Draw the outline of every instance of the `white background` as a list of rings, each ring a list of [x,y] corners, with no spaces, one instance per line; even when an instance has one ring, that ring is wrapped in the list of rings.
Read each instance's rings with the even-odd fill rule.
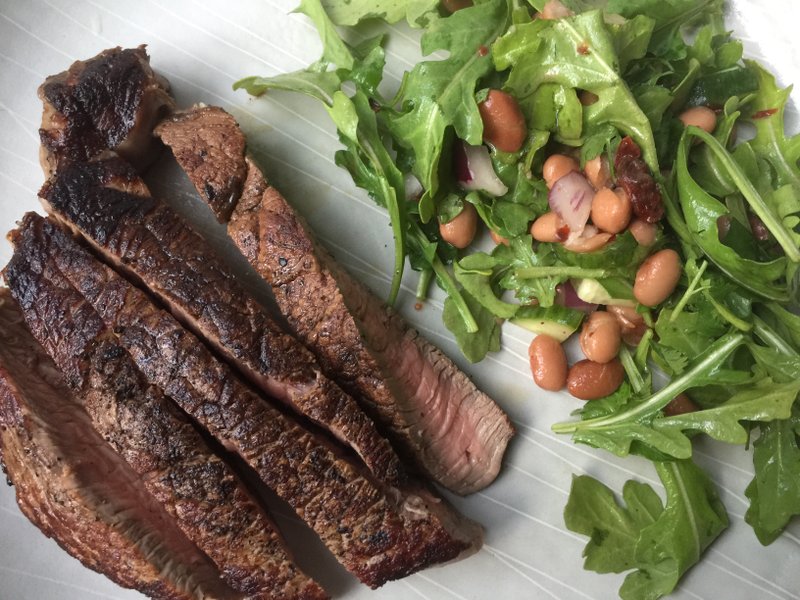
[[[269,75],[301,68],[318,57],[320,49],[314,29],[303,16],[288,14],[296,0],[127,0],[0,0],[0,229],[6,232],[25,211],[39,209],[35,194],[43,179],[37,163],[37,130],[41,108],[35,90],[47,75],[62,71],[74,60],[90,57],[106,47],[148,44],[153,66],[170,79],[180,106],[199,101],[223,106],[239,120],[267,174],[307,218],[338,259],[385,298],[392,261],[388,219],[331,161],[338,142],[326,114],[311,100],[277,92],[257,101],[230,90],[232,82],[251,73]],[[320,579],[337,598],[414,599],[614,598],[623,576],[598,576],[582,570],[581,552],[586,540],[564,529],[562,514],[572,473],[590,473],[616,490],[631,476],[658,485],[649,463],[635,459],[621,460],[552,435],[549,425],[568,416],[578,403],[565,394],[545,394],[532,385],[525,351],[532,335],[506,325],[503,351],[474,366],[465,364],[440,321],[441,295],[428,302],[420,312],[413,309],[414,273],[408,272],[400,308],[421,331],[460,363],[509,413],[520,432],[509,448],[503,473],[487,491],[455,501],[464,513],[486,525],[486,544],[480,554],[462,562],[423,572],[372,593],[339,568],[286,509],[279,509],[278,520],[307,571]],[[751,477],[750,455],[742,449],[701,442],[695,459],[711,473],[731,516],[732,526],[688,575],[674,597],[702,599],[800,598],[800,522],[769,548],[762,548],[742,518],[747,506],[743,491]],[[16,507],[12,487],[0,486],[0,600],[70,600],[100,598],[141,598],[81,566],[29,524]],[[797,78],[800,53],[794,39],[799,19],[790,1],[738,0],[729,12],[728,23],[745,41],[748,54],[761,58],[778,73],[784,85]],[[217,247],[226,248],[224,232],[214,225],[181,176],[171,173],[158,189],[171,203],[192,216]],[[415,32],[397,26],[390,29],[388,86],[396,86],[403,69],[410,69],[418,55]],[[0,266],[10,258],[10,244],[0,239]]]

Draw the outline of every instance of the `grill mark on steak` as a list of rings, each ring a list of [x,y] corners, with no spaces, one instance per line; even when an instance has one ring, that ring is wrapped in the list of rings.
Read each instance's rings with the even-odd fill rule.
[[[220,581],[220,572],[180,531],[166,512],[142,487],[136,475],[94,429],[88,415],[73,398],[57,368],[25,327],[20,309],[6,288],[0,288],[0,429],[0,454],[7,476],[14,485],[19,508],[39,529],[87,567],[104,574],[121,586],[138,590],[154,599],[169,600],[233,599],[242,597]]]
[[[410,484],[401,488],[389,488],[370,476],[368,472],[339,454],[329,443],[302,428],[256,395],[167,313],[155,308],[146,295],[92,257],[62,230],[30,213],[23,224],[23,233],[35,225],[34,246],[27,251],[41,257],[43,264],[26,272],[32,277],[44,270],[56,270],[68,280],[95,309],[153,386],[158,386],[227,448],[239,454],[267,485],[292,506],[298,515],[310,525],[344,566],[373,588],[390,580],[400,578],[435,563],[448,561],[480,546],[480,528],[456,513],[449,505],[421,486]],[[18,293],[23,301],[33,295],[30,286]],[[72,306],[54,307],[52,318]]]
[[[268,185],[259,168],[249,159],[239,154],[235,170],[227,160],[212,166],[210,157],[204,164],[203,172],[191,169],[179,157],[204,151],[209,137],[201,134],[208,119],[217,137],[244,138],[234,119],[219,107],[202,107],[177,114],[157,127],[156,132],[171,149],[202,197],[203,175],[216,166],[219,178],[238,177],[244,164],[247,169],[242,195],[228,222],[228,233],[254,269],[271,284],[277,303],[298,338],[314,353],[325,373],[337,381],[388,434],[397,449],[437,482],[455,492],[466,494],[482,489],[497,477],[508,442],[515,432],[507,416],[492,399],[480,391],[441,351],[434,347],[341,267],[314,239],[310,229],[276,189]],[[228,132],[223,136],[219,125],[224,124]]]
[[[65,375],[68,384],[85,408],[98,432],[138,475],[147,491],[164,506],[181,529],[219,568],[226,583],[249,598],[268,600],[274,598],[321,599],[328,596],[294,565],[274,524],[254,501],[230,467],[210,450],[201,435],[158,388],[148,384],[123,346],[48,253],[75,245],[66,233],[38,215],[29,213],[12,237],[15,253],[4,274],[14,296],[19,300],[28,326]],[[85,283],[103,285],[87,272]]]
[[[65,162],[90,160],[107,150],[113,150],[142,169],[155,157],[160,145],[152,133],[155,123],[174,108],[174,103],[169,94],[169,84],[151,70],[144,45],[131,49],[114,48],[106,50],[90,59],[73,63],[67,71],[48,77],[37,92],[44,105],[40,137],[42,144],[40,158],[46,176]]]
[[[248,378],[271,396],[285,402],[355,450],[375,475],[392,484],[398,483],[403,475],[399,459],[388,442],[354,400],[323,374],[314,357],[303,345],[282,330],[238,283],[205,240],[193,231],[183,219],[163,203],[151,197],[144,183],[130,166],[119,158],[64,165],[41,189],[40,198],[48,212],[84,237],[109,262],[142,283],[161,300],[182,323],[206,341]]]
[[[244,161],[246,141],[231,115],[216,106],[200,106],[192,110],[178,113],[160,123],[153,132],[170,145],[176,145],[175,158],[193,182],[202,182],[198,189],[221,224],[227,221],[240,195],[247,173]],[[179,138],[188,130],[194,130],[193,136],[197,138],[196,143],[180,143]]]

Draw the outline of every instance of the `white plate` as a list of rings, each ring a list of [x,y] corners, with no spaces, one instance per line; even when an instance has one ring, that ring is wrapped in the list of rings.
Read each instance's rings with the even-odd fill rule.
[[[40,210],[35,194],[43,180],[37,161],[37,130],[41,107],[34,91],[46,75],[64,70],[73,60],[89,57],[108,46],[148,44],[154,67],[170,79],[180,105],[201,101],[221,105],[237,117],[269,176],[306,217],[338,259],[381,295],[387,294],[392,261],[388,220],[331,160],[338,143],[326,114],[313,101],[277,92],[265,100],[250,100],[243,92],[233,93],[230,84],[244,75],[277,73],[301,68],[318,57],[320,49],[315,32],[303,16],[288,14],[296,0],[141,0],[133,3],[108,0],[0,0],[0,229],[5,233],[26,210]],[[531,334],[507,325],[503,334],[504,350],[476,365],[466,365],[440,321],[442,295],[436,295],[420,312],[413,309],[414,274],[409,271],[399,305],[409,320],[453,358],[508,411],[520,431],[510,448],[503,474],[486,492],[454,501],[462,511],[487,526],[486,545],[476,557],[444,567],[432,569],[371,592],[318,553],[302,551],[311,538],[295,521],[278,517],[307,569],[327,584],[336,597],[350,599],[511,599],[524,598],[587,599],[615,598],[622,576],[597,576],[582,569],[581,552],[586,540],[564,529],[562,514],[572,473],[590,473],[617,490],[631,477],[656,484],[650,464],[636,459],[619,460],[551,434],[549,424],[565,418],[578,404],[566,395],[544,393],[533,386],[525,356]],[[700,442],[695,457],[713,475],[733,523],[694,570],[687,575],[675,598],[797,598],[800,567],[800,522],[769,548],[762,548],[742,518],[748,504],[742,493],[753,473],[749,454],[742,449]],[[13,488],[0,487],[0,597],[4,600],[72,600],[92,598],[142,598],[82,567],[26,521],[15,504]],[[769,2],[769,12],[757,0],[736,0],[727,22],[745,42],[748,55],[762,58],[786,84],[797,78],[800,51],[794,41],[798,19],[789,0]],[[417,34],[403,27],[391,29],[389,85],[418,58]],[[171,200],[196,216],[193,192],[178,178],[164,189]],[[224,243],[224,233],[206,218],[200,226],[218,245]],[[11,256],[8,243],[0,240],[0,266]]]

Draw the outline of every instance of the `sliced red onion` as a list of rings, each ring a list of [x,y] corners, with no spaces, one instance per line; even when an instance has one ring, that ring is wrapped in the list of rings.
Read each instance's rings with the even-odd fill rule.
[[[454,171],[459,185],[462,189],[470,191],[483,191],[492,196],[501,196],[507,193],[508,189],[497,176],[493,168],[490,156],[487,147],[480,145],[475,146],[457,141],[454,146]]]
[[[586,302],[579,298],[575,290],[570,281],[565,282],[556,286],[556,302],[566,307],[589,313],[596,311],[599,305]]]
[[[578,236],[582,234],[591,213],[591,206],[594,195],[594,190],[586,178],[581,174],[573,171],[558,179],[550,191],[548,200],[550,208],[568,225],[571,233]]]

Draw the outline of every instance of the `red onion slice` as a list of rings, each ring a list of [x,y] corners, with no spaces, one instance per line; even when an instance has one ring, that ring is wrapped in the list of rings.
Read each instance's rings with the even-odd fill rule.
[[[571,233],[578,236],[582,234],[591,213],[591,206],[594,195],[594,190],[586,178],[579,173],[573,171],[558,179],[550,191],[548,199],[550,208],[568,225]]]
[[[570,281],[560,284],[556,288],[556,303],[560,304],[566,307],[582,311],[588,313],[594,312],[598,308],[598,304],[588,303],[584,301],[579,297]]]
[[[493,196],[501,196],[507,193],[508,189],[497,176],[493,168],[490,156],[487,147],[480,145],[475,146],[460,142],[456,142],[454,146],[454,170],[459,186],[463,189],[469,191],[482,191]]]

